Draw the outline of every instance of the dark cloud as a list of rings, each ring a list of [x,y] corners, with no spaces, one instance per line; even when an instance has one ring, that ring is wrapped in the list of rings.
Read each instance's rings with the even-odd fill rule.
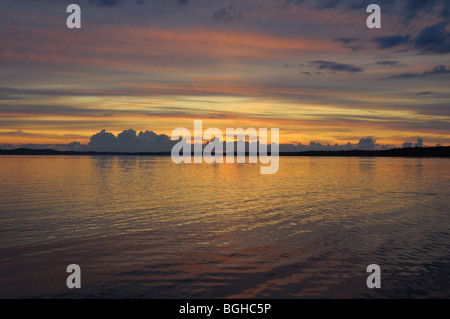
[[[415,142],[414,147],[423,147],[424,145],[423,140],[422,138],[418,138],[416,144]]]
[[[280,152],[294,152],[315,151],[336,151],[353,150],[357,148],[357,145],[349,143],[341,145],[337,144],[324,144],[317,142],[311,141],[308,145],[304,145],[300,143],[298,144],[280,144],[279,148]]]
[[[399,61],[393,60],[386,60],[384,61],[379,61],[375,63],[378,65],[393,66],[397,66],[399,63]]]
[[[422,13],[426,13],[430,12],[437,7],[441,7],[440,8],[442,16],[447,5],[446,0],[407,0],[404,5],[404,9],[406,14],[405,20],[408,22],[413,19],[418,17]]]
[[[387,150],[396,148],[396,146],[391,144],[387,144],[385,145],[381,145],[381,149],[383,150]]]
[[[405,2],[405,7],[408,12],[412,12],[414,13],[418,12],[429,11],[435,7],[438,1],[432,0],[408,0],[406,1]]]
[[[74,3],[78,3],[82,4],[84,3],[88,3],[91,5],[103,7],[111,7],[120,6],[126,3],[135,3],[141,5],[147,2],[152,2],[159,1],[157,2],[167,1],[165,0],[75,0],[71,2]],[[172,2],[174,2],[178,4],[179,5],[183,5],[187,4],[190,0],[172,0]],[[37,1],[35,0],[27,0],[30,1]],[[53,0],[46,0],[49,1],[55,1]]]
[[[379,49],[387,49],[391,48],[408,43],[410,36],[408,35],[404,36],[400,35],[396,35],[394,36],[387,36],[375,38],[373,41],[377,44]]]
[[[448,74],[450,73],[450,69],[443,65],[438,65],[440,66],[435,66],[432,70],[426,71],[423,74],[423,76],[434,75]]]
[[[363,150],[373,150],[378,146],[376,143],[376,139],[375,141],[372,137],[368,137],[366,138],[361,138],[358,144],[358,149]]]
[[[419,137],[415,143],[410,142],[406,142],[402,144],[402,147],[405,148],[420,147],[424,147],[424,143],[423,139]]]
[[[344,38],[339,38],[335,39],[336,42],[340,42],[346,45],[354,43],[358,41],[360,39],[358,38],[354,38],[342,37]]]
[[[410,142],[406,142],[402,144],[402,147],[405,148],[411,148],[413,145],[414,144]]]
[[[414,73],[409,72],[405,73],[394,75],[389,78],[393,79],[406,79],[419,77],[422,76],[418,73]]]
[[[89,0],[90,4],[92,4],[102,6],[108,6],[110,7],[123,4],[126,1],[122,0]]]
[[[372,40],[372,42],[376,43],[379,49],[390,49],[399,46],[406,46],[407,51],[413,49],[420,51],[423,54],[443,54],[450,53],[450,32],[445,31],[448,24],[447,22],[441,22],[434,25],[425,27],[415,38],[410,35],[399,35],[378,37]]]
[[[311,141],[308,145],[298,144],[280,144],[280,152],[292,152],[315,151],[346,151],[359,149],[362,150],[387,149],[392,149],[397,147],[395,145],[387,144],[380,145],[375,143],[377,142],[371,137],[366,138],[362,138],[357,144],[353,144],[349,142],[345,144],[325,144],[318,142]]]
[[[241,13],[236,9],[235,9],[234,5],[230,5],[230,6],[219,9],[218,11],[213,14],[213,18],[220,21],[225,21],[227,22],[239,19],[243,18],[242,17]]]
[[[448,19],[450,16],[450,4],[448,1],[444,6],[443,10],[442,10],[441,14],[443,18]]]
[[[91,151],[110,152],[166,152],[170,151],[176,142],[172,141],[167,135],[159,135],[151,131],[139,132],[139,134],[134,130],[130,129],[122,132],[116,136],[115,135],[104,130],[96,134],[91,137],[86,149]]]
[[[121,5],[126,2],[134,2],[138,4],[142,4],[147,1],[145,0],[89,0],[89,3],[94,5],[105,6],[113,7],[114,6]],[[176,2],[180,5],[184,5],[188,3],[190,1],[188,0],[176,0]]]
[[[76,142],[65,144],[0,144],[0,149],[15,149],[19,148],[36,149],[52,149],[62,151],[76,151],[83,152],[87,151],[102,152],[122,152],[137,153],[170,152],[174,145],[179,141],[172,141],[167,135],[159,135],[151,131],[140,132],[139,134],[134,130],[130,129],[122,132],[117,136],[104,130],[91,136],[90,141],[87,145]],[[280,152],[326,151],[346,151],[358,149],[362,150],[389,149],[397,147],[389,144],[378,145],[372,137],[360,139],[359,143],[355,144],[348,142],[345,144],[326,144],[312,141],[306,145],[299,143],[288,143],[279,145]],[[31,133],[21,132],[11,132],[7,135],[15,134],[23,136]],[[250,141],[245,141],[245,150],[249,150]],[[226,150],[229,143],[223,141],[223,149]],[[250,143],[259,145],[259,141]],[[418,139],[416,145],[421,142]],[[236,142],[233,142],[235,145],[234,149],[236,149]],[[203,146],[208,145],[207,141]],[[411,147],[414,143],[410,143]]]
[[[333,40],[336,42],[338,42],[342,43],[343,47],[350,49],[355,52],[360,50],[364,49],[364,46],[359,42],[362,41],[358,38],[354,38],[344,37],[342,38],[338,38]]]
[[[415,47],[424,53],[428,53],[443,54],[450,53],[450,32],[446,32],[446,28],[449,23],[443,22],[424,28],[415,39]]]
[[[450,74],[450,68],[447,67],[443,65],[437,65],[439,66],[435,66],[432,70],[425,71],[422,73],[414,73],[410,72],[391,76],[392,79],[405,79],[422,77],[438,75]]]
[[[418,92],[414,94],[418,96],[430,95],[433,93],[430,91],[425,91],[423,92]]]
[[[326,70],[336,72],[348,72],[353,73],[362,72],[363,70],[362,68],[349,64],[344,64],[335,62],[327,61],[322,61],[318,60],[320,61],[312,61],[310,62],[320,70]]]
[[[435,14],[436,18],[442,19],[440,18],[448,19],[450,15],[450,2],[447,0],[378,0],[375,2],[371,2],[363,0],[285,0],[285,4],[300,5],[310,5],[319,10],[337,9],[344,10],[359,10],[367,8],[368,4],[375,3],[381,6],[383,13],[389,13],[398,16],[404,23],[406,25],[410,24],[412,20],[420,18],[424,14]]]

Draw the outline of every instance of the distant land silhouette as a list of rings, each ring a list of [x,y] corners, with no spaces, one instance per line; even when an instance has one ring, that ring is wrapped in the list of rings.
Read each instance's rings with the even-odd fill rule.
[[[293,152],[280,152],[279,156],[309,156],[356,157],[450,157],[450,146],[444,147],[426,147],[404,148],[384,150],[362,150],[340,151],[315,151]],[[51,156],[103,156],[107,155],[118,156],[170,156],[172,152],[141,152],[137,153],[117,152],[100,152],[88,151],[84,152],[70,151],[60,151],[48,149],[37,149],[17,148],[19,149],[5,150],[0,149],[0,155],[28,155]]]

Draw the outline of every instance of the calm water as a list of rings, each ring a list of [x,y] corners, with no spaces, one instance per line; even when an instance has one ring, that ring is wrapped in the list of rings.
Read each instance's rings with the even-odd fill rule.
[[[280,169],[277,175],[261,175],[257,164],[175,165],[168,157],[0,157],[0,297],[139,298],[450,298],[450,159],[319,158],[281,158]],[[70,290],[66,287],[66,266],[73,263],[80,265],[82,272],[82,289]],[[366,269],[369,264],[379,264],[382,269],[382,289],[368,290]]]

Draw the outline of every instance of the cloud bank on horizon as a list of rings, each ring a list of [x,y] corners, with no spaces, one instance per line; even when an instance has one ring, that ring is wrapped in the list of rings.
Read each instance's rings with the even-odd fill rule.
[[[152,141],[157,136],[168,136],[175,127],[190,127],[194,119],[202,119],[208,127],[278,127],[283,145],[326,148],[350,145],[356,147],[369,136],[376,136],[380,147],[397,146],[422,138],[431,144],[450,145],[450,2],[445,0],[374,0],[382,9],[382,29],[370,30],[365,25],[367,0],[261,0],[257,1],[157,0],[115,0],[43,1],[21,0],[0,2],[1,49],[0,54],[0,144],[39,145],[88,145],[101,127],[109,127],[116,139],[133,135],[129,128],[143,132],[135,134],[139,144],[118,143],[124,151],[131,145],[137,149],[152,144],[157,150],[166,140]],[[68,30],[65,24],[67,4],[77,2],[82,8],[82,30]],[[105,139],[97,148],[108,145]],[[145,132],[151,126],[154,132]]]
[[[110,132],[103,130],[91,136],[87,144],[83,144],[79,142],[74,142],[66,144],[22,144],[18,145],[8,144],[0,144],[0,149],[14,149],[18,148],[39,149],[50,149],[64,151],[73,151],[84,152],[88,151],[103,152],[151,153],[171,152],[173,147],[178,141],[174,141],[168,136],[164,134],[160,135],[152,131],[141,131],[139,133],[132,129],[128,129],[116,135]],[[308,144],[304,145],[300,143],[296,144],[280,144],[279,147],[280,152],[290,152],[319,151],[323,150],[327,151],[362,150],[383,150],[396,148],[396,146],[387,144],[378,144],[376,140],[372,137],[360,138],[359,143],[353,144],[349,142],[342,145],[335,143],[334,145],[318,143],[312,141]],[[425,147],[423,139],[419,137],[416,143],[406,142],[402,144],[402,148],[421,147]],[[223,150],[227,149],[226,144],[229,142],[224,142]],[[207,145],[209,141],[204,141],[203,146]],[[245,141],[248,151],[248,140]]]

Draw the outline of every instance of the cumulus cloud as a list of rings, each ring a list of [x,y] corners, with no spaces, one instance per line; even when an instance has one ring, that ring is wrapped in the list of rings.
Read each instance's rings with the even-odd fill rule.
[[[91,137],[86,149],[91,151],[106,152],[167,152],[171,150],[175,142],[170,140],[170,138],[166,135],[159,135],[151,131],[139,132],[139,134],[134,130],[130,129],[122,132],[116,136],[113,134],[104,130],[96,134]]]
[[[280,152],[293,152],[316,151],[340,151],[363,150],[372,150],[379,149],[384,150],[396,148],[396,145],[386,144],[377,144],[375,139],[371,137],[361,138],[357,144],[353,144],[349,142],[345,144],[325,144],[318,142],[311,141],[309,144],[305,145],[300,143],[298,144],[280,144]]]
[[[368,138],[361,138],[358,144],[358,149],[363,150],[374,150],[378,145],[376,144],[376,140],[371,137],[366,137]]]
[[[402,144],[402,147],[405,148],[411,148],[413,145],[414,144],[410,142],[406,142]]]
[[[424,145],[423,140],[422,138],[418,138],[416,144],[415,142],[414,147],[423,147]]]
[[[423,139],[419,137],[415,143],[409,142],[407,142],[403,143],[402,147],[405,148],[420,147],[424,147],[424,143]]]

